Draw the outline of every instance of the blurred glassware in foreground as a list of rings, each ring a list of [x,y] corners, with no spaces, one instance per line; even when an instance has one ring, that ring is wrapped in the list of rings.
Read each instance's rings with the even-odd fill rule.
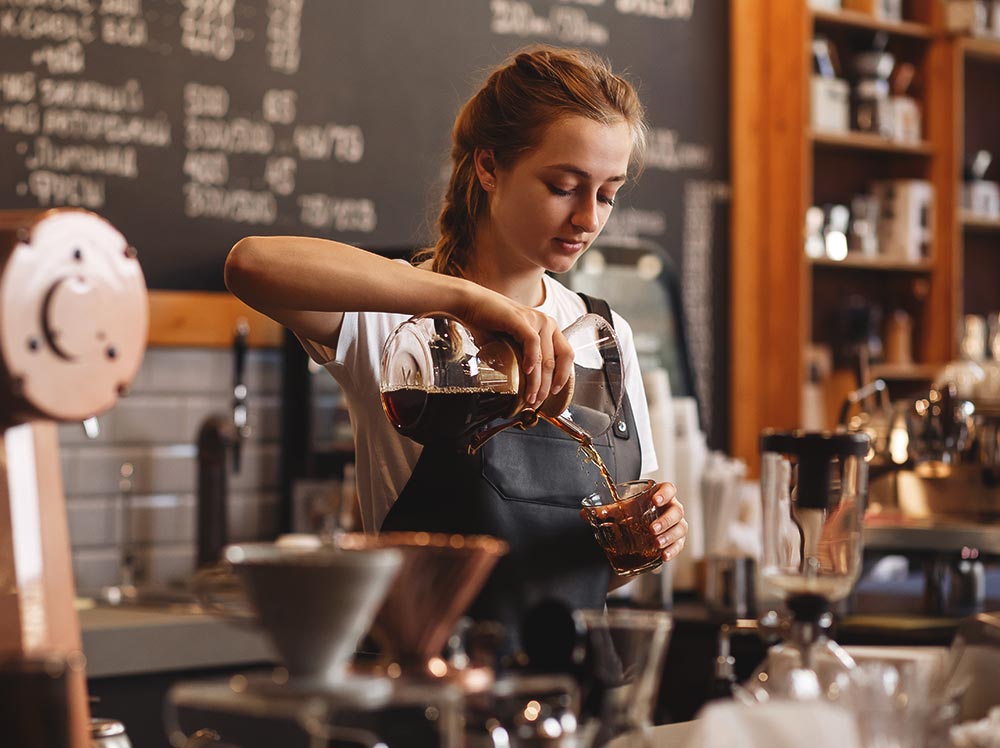
[[[673,623],[669,612],[611,608],[604,611],[579,611],[575,615],[586,631],[588,648],[585,670],[589,679],[589,692],[585,694],[585,706],[595,710],[601,726],[595,741],[598,747],[613,739],[616,748],[650,748],[654,744],[651,736],[653,711],[660,684],[661,674]]]

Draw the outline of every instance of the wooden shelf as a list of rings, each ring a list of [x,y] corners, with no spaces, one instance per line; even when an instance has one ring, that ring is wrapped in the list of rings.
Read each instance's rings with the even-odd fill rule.
[[[905,380],[909,381],[924,380],[932,381],[943,367],[933,364],[876,364],[871,366],[871,376],[888,380]]]
[[[965,37],[961,39],[960,46],[966,57],[968,57],[1000,63],[1000,39],[994,39],[979,37]]]
[[[895,154],[919,156],[930,156],[933,152],[933,147],[927,140],[916,144],[901,143],[880,136],[857,132],[843,133],[829,133],[818,131],[810,131],[809,136],[813,143],[818,147],[850,149],[881,152],[887,154]]]
[[[874,31],[884,31],[890,34],[918,39],[930,39],[934,35],[931,27],[925,24],[908,21],[891,21],[880,19],[866,13],[851,10],[831,11],[813,10],[812,14],[815,25],[827,25]]]
[[[962,226],[967,230],[980,232],[1000,232],[1000,219],[984,217],[965,211],[960,213],[960,221]]]
[[[149,324],[148,347],[167,346],[228,348],[232,346],[234,332],[238,320],[243,319],[249,323],[248,345],[252,347],[280,347],[283,339],[283,329],[279,324],[247,306],[227,292],[197,292],[150,290],[149,295]]]
[[[853,256],[849,254],[847,258],[839,261],[826,258],[807,258],[807,262],[814,267],[854,269],[891,272],[897,272],[902,271],[920,273],[930,272],[933,268],[933,263],[929,260],[915,262],[883,257],[870,258]]]

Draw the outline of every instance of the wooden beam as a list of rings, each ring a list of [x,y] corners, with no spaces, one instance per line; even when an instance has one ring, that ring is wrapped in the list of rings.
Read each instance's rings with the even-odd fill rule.
[[[763,370],[761,288],[760,272],[764,254],[765,176],[763,159],[759,155],[765,152],[762,114],[765,103],[764,51],[765,27],[763,15],[754,4],[736,1],[731,3],[731,132],[732,154],[731,164],[733,189],[731,242],[730,375],[731,427],[729,452],[753,465],[758,451],[757,433],[761,419],[761,391]]]
[[[148,346],[207,347],[230,347],[232,343],[237,321],[243,317],[249,324],[248,344],[253,347],[280,347],[283,338],[282,326],[260,313],[247,306],[227,292],[197,292],[150,290],[149,295],[149,333]]]

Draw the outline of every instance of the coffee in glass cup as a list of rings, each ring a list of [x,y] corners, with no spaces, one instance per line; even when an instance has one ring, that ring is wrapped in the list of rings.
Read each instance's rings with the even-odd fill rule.
[[[632,576],[662,565],[662,550],[651,526],[658,516],[658,509],[653,500],[655,484],[653,480],[636,480],[614,485],[618,499],[595,492],[582,501],[582,512],[593,529],[596,540],[605,552],[614,571],[621,576]]]

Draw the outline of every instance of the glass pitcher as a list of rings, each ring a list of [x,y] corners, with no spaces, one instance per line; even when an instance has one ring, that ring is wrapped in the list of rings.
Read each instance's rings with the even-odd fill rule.
[[[583,444],[607,432],[618,418],[624,390],[624,378],[620,349],[614,329],[604,318],[593,314],[584,315],[563,331],[574,352],[574,369],[567,385],[534,408],[528,406],[522,393],[526,380],[520,365],[521,352],[512,340],[502,335],[479,341],[462,322],[442,312],[413,317],[395,328],[382,350],[380,390],[383,408],[392,425],[402,434],[422,444],[448,442],[464,444],[473,453],[492,437],[511,426],[529,427],[544,417]]]

